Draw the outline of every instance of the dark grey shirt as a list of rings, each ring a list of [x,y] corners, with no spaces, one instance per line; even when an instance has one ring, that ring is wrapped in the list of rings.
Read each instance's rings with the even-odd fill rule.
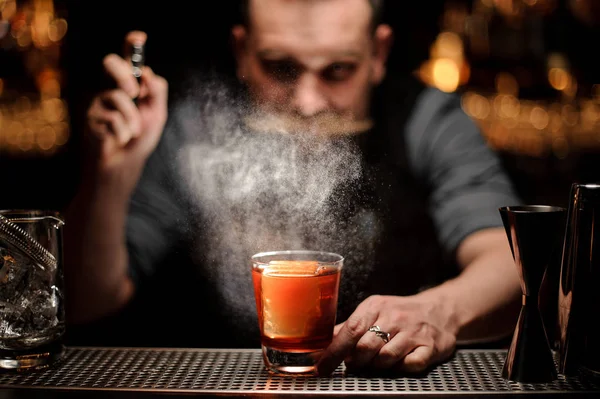
[[[501,227],[502,223],[498,211],[499,207],[514,204],[518,205],[520,201],[501,165],[497,154],[489,148],[475,123],[462,111],[457,94],[444,93],[434,88],[426,88],[419,97],[413,113],[407,124],[406,134],[407,152],[411,169],[418,178],[426,181],[432,189],[429,208],[439,235],[440,241],[446,250],[452,252],[467,235],[481,229],[491,227]]]

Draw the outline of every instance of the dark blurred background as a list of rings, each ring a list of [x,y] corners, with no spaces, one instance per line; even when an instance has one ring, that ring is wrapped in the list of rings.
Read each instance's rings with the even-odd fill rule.
[[[489,143],[501,156],[523,199],[530,203],[567,204],[570,183],[599,181],[600,145],[600,91],[598,43],[600,28],[600,0],[448,0],[408,1],[388,0],[383,18],[397,31],[388,73],[416,73],[427,83],[449,92],[456,92],[462,97],[464,109],[480,126]],[[0,0],[0,174],[2,181],[0,208],[64,208],[79,183],[83,119],[91,96],[107,84],[101,68],[102,57],[111,52],[122,53],[123,37],[133,28],[148,32],[147,63],[175,87],[184,67],[233,74],[233,60],[230,53],[229,28],[238,18],[237,0],[191,2],[184,0],[151,3],[127,0],[106,0],[99,2],[80,0]]]

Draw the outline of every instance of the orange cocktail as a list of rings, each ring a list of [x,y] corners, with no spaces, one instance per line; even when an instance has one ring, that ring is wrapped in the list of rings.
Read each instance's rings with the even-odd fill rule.
[[[252,258],[253,267],[252,271],[261,340],[266,367],[271,371],[287,373],[312,373],[321,352],[331,343],[335,323],[340,275],[343,259],[340,255],[313,251],[283,251],[258,254]]]

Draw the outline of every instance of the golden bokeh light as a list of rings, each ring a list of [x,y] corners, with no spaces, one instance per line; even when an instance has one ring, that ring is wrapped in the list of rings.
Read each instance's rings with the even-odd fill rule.
[[[439,34],[431,50],[431,58],[445,58],[458,61],[462,60],[464,52],[462,39],[455,33],[446,31]]]
[[[67,113],[66,104],[61,99],[57,98],[50,99],[41,101],[41,108],[44,120],[46,120],[52,123],[61,121],[65,119]]]
[[[457,64],[452,60],[443,58],[434,60],[432,72],[433,81],[436,87],[445,92],[454,92],[458,87],[460,80],[460,73]]]
[[[499,114],[508,119],[514,119],[518,117],[520,110],[520,103],[515,96],[511,95],[499,95]]]
[[[24,48],[30,46],[32,42],[32,38],[30,32],[31,31],[25,31],[21,33],[23,34],[19,34],[17,38],[17,43],[19,47]]]
[[[70,133],[70,129],[68,124],[65,122],[60,122],[55,125],[56,140],[55,144],[57,145],[55,146],[61,146],[65,145],[68,141]]]
[[[25,152],[31,150],[34,144],[35,140],[35,136],[34,132],[30,129],[24,129],[17,134],[17,145],[19,149]]]
[[[561,113],[562,119],[565,124],[572,127],[576,125],[579,119],[579,115],[575,108],[572,105],[568,104],[563,106]]]
[[[565,69],[559,68],[551,68],[548,73],[548,80],[551,86],[555,89],[561,91],[565,90],[569,86],[571,79],[570,75]]]
[[[49,31],[49,27],[53,18],[53,15],[47,12],[35,12],[31,27],[31,31],[32,39],[36,47],[41,48],[46,47],[50,45]]]
[[[50,150],[55,145],[56,141],[56,133],[53,127],[47,126],[40,130],[36,137],[36,142],[38,146],[41,150],[46,151]]]
[[[11,20],[15,15],[17,11],[17,7],[16,0],[0,0],[1,19],[5,20],[6,21]]]
[[[483,96],[479,94],[475,93],[467,92],[461,99],[462,106],[466,113],[472,117],[478,119],[486,119],[490,115],[491,107],[489,101]]]
[[[66,34],[68,26],[67,21],[64,19],[60,18],[53,21],[50,25],[48,29],[48,34],[50,41],[57,42],[63,39]]]
[[[543,130],[548,126],[549,122],[549,117],[547,112],[540,106],[537,106],[532,109],[530,116],[530,120],[533,127],[539,130]]]
[[[470,68],[465,58],[463,41],[458,33],[450,31],[442,31],[436,38],[430,49],[430,59],[425,62],[418,71],[419,76],[424,82],[441,90],[447,92],[455,92],[459,86],[468,82],[470,75]]]
[[[8,125],[7,129],[4,131],[6,135],[6,142],[10,144],[11,145],[16,146],[17,144],[17,137],[18,135],[23,129],[24,128],[22,123],[18,121],[14,121],[9,125]]]
[[[549,117],[549,121],[550,131],[552,136],[556,136],[558,134],[562,134],[563,130],[563,122],[560,113],[555,111],[551,111]]]

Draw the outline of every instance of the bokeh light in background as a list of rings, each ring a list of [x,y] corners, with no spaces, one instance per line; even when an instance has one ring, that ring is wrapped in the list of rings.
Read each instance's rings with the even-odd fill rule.
[[[4,76],[5,69],[0,67],[0,151],[6,151],[14,155],[52,155],[68,142],[70,133],[68,106],[61,96],[61,90],[64,84],[64,77],[60,67],[61,45],[68,28],[67,20],[55,8],[54,0],[32,0],[26,1],[0,0],[0,49],[19,63],[22,71],[20,75],[10,79]]]
[[[469,65],[469,58],[492,59],[494,51],[491,42],[493,31],[499,25],[498,20],[510,30],[521,33],[519,38],[504,37],[503,47],[517,47],[537,33],[526,23],[537,22],[557,11],[559,0],[472,0],[472,7],[466,8],[464,2],[448,2],[442,20],[441,32],[431,48],[430,57],[421,67],[418,72],[423,81],[446,92],[460,92],[464,109],[480,126],[490,145],[499,150],[535,157],[555,156],[560,159],[567,157],[571,151],[600,149],[600,86],[581,87],[574,74],[565,54],[554,52],[545,53],[545,79],[543,83],[554,91],[549,95],[532,98],[520,98],[520,86],[518,77],[508,71],[495,71],[494,87],[478,87],[469,80],[473,65]],[[600,12],[600,0],[567,0],[566,4],[569,12],[582,22],[588,24],[597,23]],[[500,48],[504,53],[512,49]]]

